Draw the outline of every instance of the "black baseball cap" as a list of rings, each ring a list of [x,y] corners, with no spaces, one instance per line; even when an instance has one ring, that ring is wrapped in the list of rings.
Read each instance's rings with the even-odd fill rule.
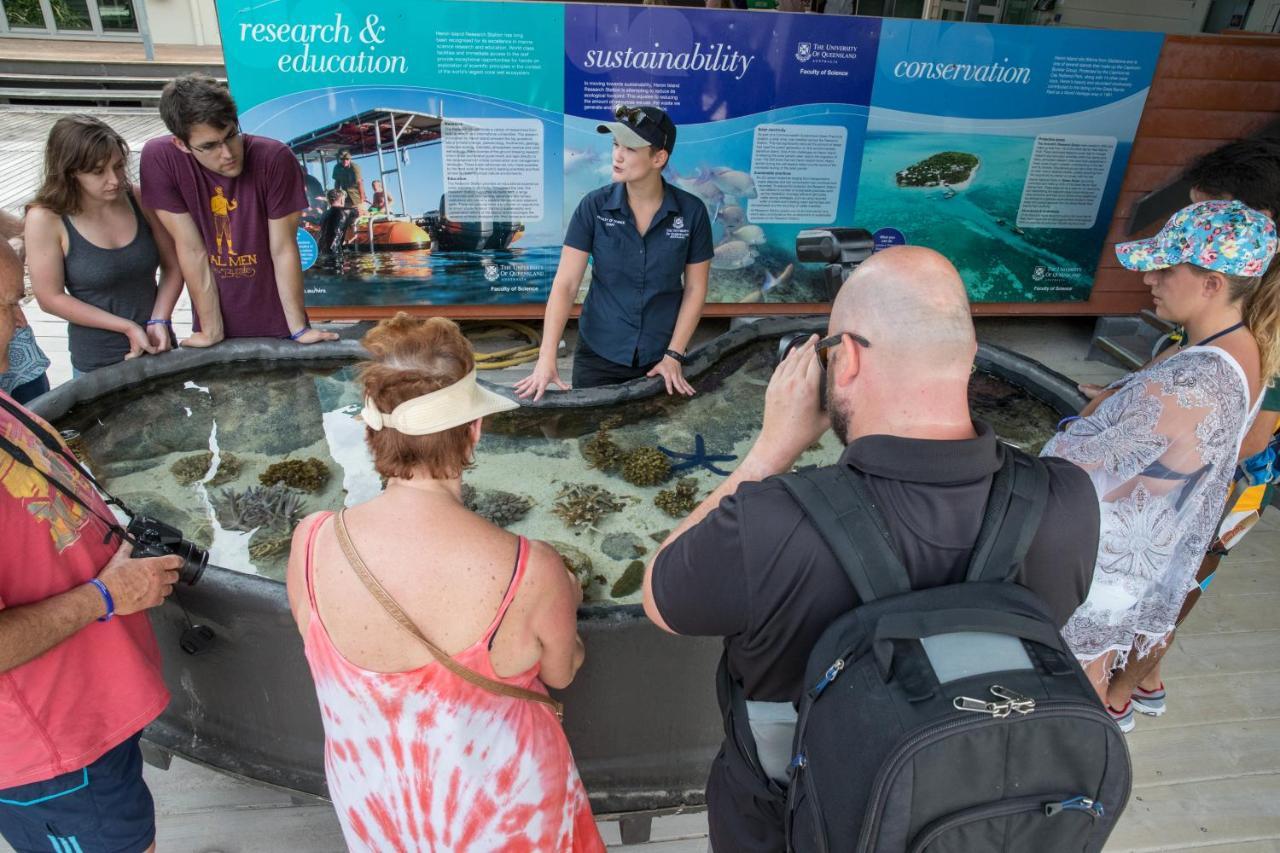
[[[613,111],[617,121],[599,124],[597,128],[598,133],[611,133],[619,143],[628,148],[639,148],[647,146],[665,150],[669,153],[673,151],[676,138],[676,126],[667,113],[662,109],[652,106],[631,107],[619,104]]]

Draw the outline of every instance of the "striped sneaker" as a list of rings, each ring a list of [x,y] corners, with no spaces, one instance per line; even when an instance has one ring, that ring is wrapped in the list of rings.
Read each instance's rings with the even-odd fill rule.
[[[1166,691],[1162,682],[1156,690],[1149,691],[1137,686],[1133,691],[1131,699],[1134,709],[1138,712],[1146,715],[1159,717],[1166,712]]]
[[[1118,710],[1112,708],[1108,703],[1107,711],[1123,733],[1128,733],[1134,730],[1136,725],[1134,717],[1133,705],[1133,701],[1127,701],[1122,709]]]

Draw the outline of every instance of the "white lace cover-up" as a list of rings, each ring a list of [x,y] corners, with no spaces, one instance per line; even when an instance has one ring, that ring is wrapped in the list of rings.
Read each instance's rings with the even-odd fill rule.
[[[1102,505],[1098,558],[1088,597],[1063,628],[1063,636],[1080,661],[1087,663],[1113,651],[1119,653],[1114,665],[1123,665],[1132,647],[1143,657],[1167,640],[1218,524],[1242,439],[1252,419],[1245,372],[1229,354],[1215,347],[1191,347],[1113,384],[1120,388],[1090,415],[1072,422],[1046,444],[1040,455],[1068,459],[1089,473]]]

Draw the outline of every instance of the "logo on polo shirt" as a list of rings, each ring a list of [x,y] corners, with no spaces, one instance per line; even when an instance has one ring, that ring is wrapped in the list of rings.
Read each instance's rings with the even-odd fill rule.
[[[684,229],[684,221],[682,216],[678,216],[673,220],[672,227],[675,229]]]
[[[689,238],[689,230],[686,226],[683,216],[676,215],[672,220],[670,226],[666,228],[665,233],[668,238],[677,240]]]

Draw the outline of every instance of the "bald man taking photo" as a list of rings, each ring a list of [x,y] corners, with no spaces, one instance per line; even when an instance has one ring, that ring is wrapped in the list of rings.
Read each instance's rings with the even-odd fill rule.
[[[916,590],[961,582],[981,526],[989,492],[1006,453],[1020,452],[1001,444],[988,425],[971,418],[967,388],[977,347],[965,289],[955,268],[940,254],[920,247],[900,247],[879,252],[854,271],[834,302],[826,338],[813,337],[779,364],[767,388],[762,430],[744,461],[665,541],[645,573],[644,609],[657,626],[675,634],[725,637],[728,674],[742,689],[758,756],[744,756],[737,738],[727,738],[711,769],[707,792],[712,850],[746,853],[783,851],[786,769],[807,656],[825,628],[859,603],[851,581],[804,511],[775,476],[790,471],[802,452],[830,427],[846,447],[838,462],[862,478],[885,520],[892,543]],[[1060,627],[1085,598],[1092,576],[1098,538],[1098,502],[1088,476],[1068,462],[1049,458],[1049,500],[1017,580],[1040,595]],[[821,408],[819,387],[826,387],[826,412]]]

